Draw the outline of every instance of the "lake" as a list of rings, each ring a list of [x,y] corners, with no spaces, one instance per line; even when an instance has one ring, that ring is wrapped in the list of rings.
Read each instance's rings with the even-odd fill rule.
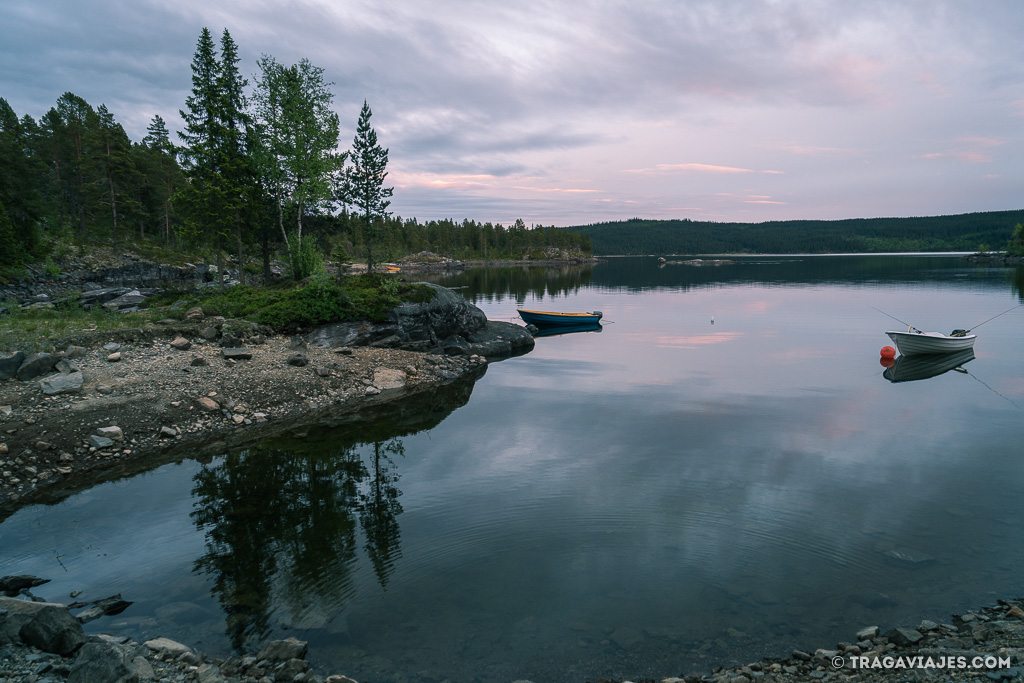
[[[301,440],[282,439],[201,462],[189,460],[95,487],[54,505],[25,507],[0,524],[0,574],[31,573],[53,580],[36,593],[56,601],[79,589],[87,600],[119,593],[136,603],[121,615],[96,621],[87,628],[142,639],[163,635],[215,653],[257,649],[262,640],[293,635],[309,642],[313,665],[368,683],[410,681],[542,682],[668,676],[848,641],[865,625],[908,626],[1022,594],[1024,554],[1024,309],[1018,308],[979,327],[974,358],[931,378],[886,377],[879,356],[886,330],[925,329],[945,332],[977,325],[1024,301],[1024,269],[972,265],[952,256],[749,256],[719,267],[659,266],[655,258],[613,258],[592,267],[478,269],[427,278],[455,288],[496,320],[515,320],[517,308],[604,312],[601,331],[541,337],[530,354],[491,364],[479,380],[459,383],[401,409],[386,409],[357,428],[318,428]]]

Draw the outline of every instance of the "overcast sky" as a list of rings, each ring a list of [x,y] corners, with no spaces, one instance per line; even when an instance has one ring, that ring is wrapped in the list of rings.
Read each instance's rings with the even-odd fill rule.
[[[140,140],[153,116],[159,113],[176,132],[191,83],[190,63],[203,26],[218,39],[226,27],[238,45],[242,71],[252,84],[261,53],[291,65],[304,57],[326,70],[342,125],[341,148],[349,148],[363,99],[369,101],[379,142],[390,149],[389,179],[395,187],[392,209],[400,216],[568,225],[634,217],[740,221],[928,215],[1023,208],[1020,179],[1024,165],[1024,3],[1019,0],[800,0],[668,0],[591,2],[448,0],[10,0],[0,4],[0,93],[20,115],[42,116],[68,90],[95,106],[106,104],[134,140]]]

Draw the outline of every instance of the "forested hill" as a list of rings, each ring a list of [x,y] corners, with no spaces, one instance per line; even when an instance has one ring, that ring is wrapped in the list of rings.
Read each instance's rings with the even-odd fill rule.
[[[628,254],[804,253],[840,253],[930,251],[972,251],[1005,248],[1017,223],[1024,223],[1024,210],[1016,210],[932,217],[775,221],[759,223],[727,223],[684,220],[653,220],[635,219],[569,227],[590,236],[594,255]]]

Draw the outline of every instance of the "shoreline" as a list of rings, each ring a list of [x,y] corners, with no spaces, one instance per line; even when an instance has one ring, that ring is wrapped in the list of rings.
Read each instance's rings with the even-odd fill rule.
[[[265,642],[257,654],[211,655],[161,636],[140,643],[127,637],[95,633],[87,636],[80,626],[102,616],[95,608],[73,616],[70,611],[85,605],[41,602],[27,590],[20,592],[27,600],[0,597],[0,683],[28,680],[101,683],[126,680],[168,683],[195,680],[213,683],[258,683],[271,680],[299,683],[358,683],[354,679],[338,674],[323,676],[307,660],[308,644],[294,637]],[[924,619],[915,626],[866,626],[851,635],[848,641],[807,650],[793,649],[788,657],[765,657],[741,666],[730,665],[654,678],[605,679],[565,679],[577,683],[811,683],[822,681],[854,683],[921,681],[1024,681],[1024,599],[1014,599],[958,614],[943,624]],[[3,577],[7,579],[32,579],[36,577]],[[524,678],[513,683],[535,683]]]
[[[249,335],[240,348],[224,347],[218,341],[204,339],[197,324],[156,325],[98,335],[82,335],[57,355],[73,367],[74,372],[0,381],[0,521],[27,504],[63,497],[60,492],[77,491],[105,480],[203,452],[234,448],[314,423],[415,396],[461,379],[482,376],[488,361],[481,356],[447,356],[415,351],[369,347],[317,348],[296,337]],[[47,379],[75,376],[80,384],[64,393],[44,394]],[[208,319],[207,324],[230,324]]]

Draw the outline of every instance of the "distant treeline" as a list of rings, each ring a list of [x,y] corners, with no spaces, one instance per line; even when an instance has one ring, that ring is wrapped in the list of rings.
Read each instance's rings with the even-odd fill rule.
[[[1017,210],[930,217],[775,221],[759,223],[735,223],[682,220],[647,220],[636,218],[625,221],[598,223],[570,228],[590,236],[594,253],[600,255],[755,253],[867,253],[921,251],[967,251],[1004,249],[1014,232],[1015,226],[1024,222],[1024,210]]]

